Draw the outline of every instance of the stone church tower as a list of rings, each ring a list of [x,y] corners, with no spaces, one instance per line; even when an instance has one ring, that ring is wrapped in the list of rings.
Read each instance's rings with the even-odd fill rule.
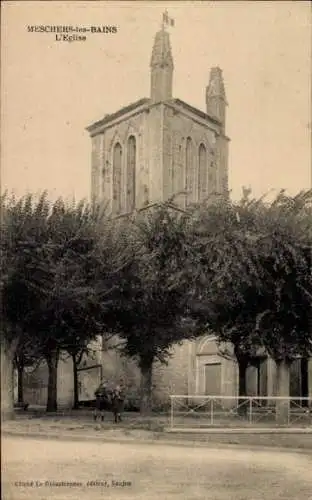
[[[107,115],[87,128],[92,140],[92,171],[91,194],[93,199],[109,202],[112,212],[117,215],[125,214],[153,203],[164,201],[175,195],[175,203],[182,207],[206,198],[212,193],[228,192],[228,138],[225,133],[226,108],[227,104],[221,68],[212,68],[206,91],[206,111],[202,111],[173,96],[173,79],[174,65],[168,31],[163,28],[155,35],[150,64],[150,97],[143,98],[111,114]]]

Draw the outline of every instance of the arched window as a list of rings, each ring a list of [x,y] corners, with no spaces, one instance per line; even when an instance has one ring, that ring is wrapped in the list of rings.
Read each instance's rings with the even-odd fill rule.
[[[194,195],[194,168],[193,147],[192,140],[189,136],[186,141],[186,161],[185,165],[186,173],[186,205],[188,205],[194,201],[193,197]]]
[[[173,181],[173,194],[175,195],[179,194],[184,191],[185,187],[184,188],[183,169],[184,164],[183,159],[183,152],[182,154],[183,149],[181,144],[179,144],[177,149],[177,153],[176,162]]]
[[[208,175],[208,194],[211,194],[216,193],[217,187],[217,170],[216,165],[214,161],[211,161],[209,166]]]
[[[200,201],[205,199],[207,195],[207,158],[205,145],[201,143],[199,147],[198,158],[199,156],[199,161],[198,182],[198,200]]]
[[[126,201],[126,210],[130,212],[135,209],[135,194],[136,196],[135,190],[136,160],[136,140],[134,136],[130,136],[128,140],[127,147],[127,175],[126,180],[127,178]]]
[[[122,148],[120,143],[116,143],[114,147],[113,156],[113,209],[115,213],[120,213],[121,209],[122,187]]]

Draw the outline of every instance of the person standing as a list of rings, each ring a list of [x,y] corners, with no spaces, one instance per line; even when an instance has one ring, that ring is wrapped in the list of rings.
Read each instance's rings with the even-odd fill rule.
[[[108,387],[108,383],[107,381],[102,379],[100,384],[94,393],[96,400],[94,413],[93,416],[95,422],[99,416],[100,416],[102,423],[104,420],[104,412],[110,404],[110,401]]]
[[[121,413],[123,412],[125,399],[125,384],[124,386],[122,379],[115,387],[113,390],[112,395],[112,408],[114,416],[115,423],[121,422]]]

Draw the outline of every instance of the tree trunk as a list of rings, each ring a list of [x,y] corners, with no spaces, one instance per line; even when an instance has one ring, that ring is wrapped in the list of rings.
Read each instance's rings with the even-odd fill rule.
[[[242,351],[239,345],[234,344],[234,352],[238,365],[239,376],[238,387],[238,414],[242,416],[247,416],[247,410],[248,406],[246,398],[247,393],[246,382],[246,374],[247,368],[249,364],[250,359],[248,355]]]
[[[303,398],[309,397],[309,388],[308,384],[309,368],[308,370],[309,363],[309,359],[307,358],[303,358],[302,357],[300,366],[301,372],[301,397],[305,397]],[[304,400],[300,403],[305,407],[308,407],[308,400]]]
[[[24,403],[23,383],[24,367],[24,366],[20,364],[17,365],[18,379],[18,403]]]
[[[74,392],[74,396],[73,409],[78,409],[79,405],[79,401],[78,382],[78,375],[77,366],[76,355],[74,355],[72,356],[73,364],[73,374]]]
[[[245,359],[238,359],[239,379],[239,392],[238,409],[238,413],[244,417],[247,413],[248,404],[246,398],[247,393],[246,380],[246,373],[248,365],[248,361],[244,358]]]
[[[14,411],[14,402],[13,363],[16,346],[17,346],[17,342],[13,341],[12,343],[7,342],[4,337],[1,341],[1,418],[2,422],[6,420],[14,419],[15,416]]]
[[[46,357],[49,372],[48,379],[48,392],[46,412],[57,412],[57,372],[58,360],[59,354],[57,350],[53,350]]]
[[[277,390],[277,396],[280,397],[289,398],[290,390],[290,363],[285,360],[277,360],[276,363]],[[289,422],[289,399],[276,399],[276,417],[278,425],[287,425]]]
[[[147,415],[151,413],[152,409],[152,378],[153,358],[149,359],[145,359],[140,363],[141,375],[141,391],[140,412],[143,415]]]

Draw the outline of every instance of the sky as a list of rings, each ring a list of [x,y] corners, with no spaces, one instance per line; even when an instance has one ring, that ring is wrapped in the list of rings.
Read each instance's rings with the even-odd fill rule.
[[[229,183],[233,198],[240,197],[242,186],[250,186],[255,196],[285,188],[290,195],[311,187],[311,16],[310,1],[287,2],[279,1],[165,2],[51,1],[23,2],[3,1],[1,9],[1,189],[12,190],[19,196],[27,192],[39,192],[46,189],[52,198],[60,196],[79,199],[90,196],[91,166],[91,142],[86,127],[103,116],[143,97],[150,97],[150,59],[154,36],[160,26],[164,9],[175,21],[175,26],[169,29],[174,62],[173,95],[205,111],[205,92],[211,66],[220,66],[223,71],[228,103],[226,132],[231,140],[229,150]],[[85,42],[57,42],[53,33],[28,32],[27,25],[117,26],[117,33],[89,33]]]

